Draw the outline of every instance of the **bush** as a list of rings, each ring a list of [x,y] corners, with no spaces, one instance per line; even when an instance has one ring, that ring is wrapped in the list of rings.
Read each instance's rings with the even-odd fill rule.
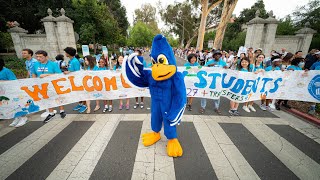
[[[320,113],[320,104],[316,104],[316,112],[319,113]]]
[[[27,71],[25,67],[25,61],[15,56],[3,56],[2,58],[4,59],[5,63],[5,67],[6,67],[12,70],[18,79],[25,78],[26,78],[27,74]]]

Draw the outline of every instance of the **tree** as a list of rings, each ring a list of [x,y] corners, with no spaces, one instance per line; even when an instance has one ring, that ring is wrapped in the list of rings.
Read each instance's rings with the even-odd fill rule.
[[[119,29],[120,27],[121,33],[124,36],[128,35],[127,34],[127,30],[129,26],[129,23],[126,14],[126,8],[123,6],[122,5],[120,0],[106,0],[102,1],[105,2],[108,7],[113,15],[113,16],[118,23]]]
[[[76,31],[80,32],[80,42],[85,44],[91,43],[95,44],[98,43],[107,44],[111,44],[116,43],[118,38],[120,35],[120,30],[118,26],[117,22],[113,17],[113,16],[108,10],[106,4],[99,2],[95,0],[73,0],[73,5],[74,11],[73,18],[77,23],[74,24]]]
[[[148,4],[143,4],[140,9],[135,9],[135,22],[142,22],[146,24],[151,28],[154,33],[160,33],[156,19],[156,8],[151,5],[152,4],[146,3]]]
[[[294,35],[295,33],[298,29],[299,28],[295,27],[294,23],[291,18],[289,14],[288,16],[284,18],[279,20],[279,23],[277,27],[277,30],[276,34],[279,35]]]
[[[320,1],[318,0],[313,0],[308,3],[307,4],[297,8],[294,12],[293,15],[293,19],[296,26],[297,27],[303,27],[307,22],[311,23],[309,27],[317,31],[317,32],[314,36],[311,43],[310,48],[311,49],[315,48],[319,48],[320,40]]]
[[[197,48],[198,50],[202,50],[203,48],[203,43],[205,32],[205,30],[207,18],[211,10],[219,5],[222,1],[223,0],[193,0],[193,3],[196,4],[200,4],[201,6],[201,20],[199,28],[198,38],[197,43]]]
[[[6,49],[6,52],[8,52],[11,47],[12,49],[13,45],[12,39],[10,33],[6,32],[0,32],[0,49]]]
[[[140,47],[146,47],[151,46],[153,38],[156,34],[153,31],[148,25],[143,22],[137,21],[130,31],[129,35],[128,44],[129,46]]]
[[[179,35],[181,42],[181,46],[182,46],[193,37],[194,33],[198,30],[197,25],[198,27],[197,19],[196,15],[192,13],[193,9],[191,4],[187,2],[182,2],[184,3],[176,3],[172,5],[169,5],[165,8],[161,8],[160,13],[161,16],[163,21],[168,25],[170,32],[172,32],[178,35]]]
[[[221,18],[220,22],[218,26],[217,31],[214,42],[214,48],[219,49],[221,49],[225,33],[226,27],[227,29],[227,24],[229,21],[236,5],[238,0],[224,0],[223,12]]]

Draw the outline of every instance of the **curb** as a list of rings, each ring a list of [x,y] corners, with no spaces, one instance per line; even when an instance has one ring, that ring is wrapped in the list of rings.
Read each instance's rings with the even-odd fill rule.
[[[293,108],[289,109],[286,109],[286,111],[291,113],[306,120],[318,125],[320,125],[320,120],[316,118],[305,113],[299,111]]]

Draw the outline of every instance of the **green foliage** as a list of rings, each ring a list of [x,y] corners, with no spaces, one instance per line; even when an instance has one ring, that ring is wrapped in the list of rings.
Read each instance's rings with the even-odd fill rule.
[[[144,23],[154,32],[152,33],[159,34],[160,32],[156,19],[156,8],[151,5],[152,4],[146,3],[148,4],[143,4],[140,9],[135,9],[135,23],[139,22],[143,22]]]
[[[17,56],[3,56],[2,58],[4,59],[5,63],[5,67],[11,69],[18,79],[22,78],[26,78],[27,74],[27,71],[25,67],[25,61],[16,57]]]
[[[204,49],[208,48],[208,42],[209,40],[213,40],[214,41],[216,33],[216,31],[212,31],[208,33],[205,33],[204,40],[204,47],[203,45]]]
[[[250,21],[251,19],[255,18],[255,14],[258,9],[260,12],[259,18],[260,17],[264,19],[269,17],[268,16],[266,9],[265,11],[265,5],[263,0],[258,0],[256,3],[249,8],[246,8],[243,10],[242,11],[237,19],[237,23],[238,22],[241,24],[245,24],[245,23]]]
[[[0,49],[6,49],[7,53],[9,49],[13,47],[13,44],[12,39],[10,33],[6,32],[0,32]]]
[[[293,21],[292,21],[290,16],[285,17],[287,18],[281,19],[280,20],[280,21],[277,27],[277,31],[276,34],[279,35],[295,35],[295,33],[298,29],[299,28],[295,27]]]
[[[239,50],[237,49],[241,46],[244,46],[245,42],[246,32],[241,32],[237,34],[235,38],[231,39],[229,42],[225,41],[223,43],[223,49],[230,50]]]
[[[314,36],[310,46],[310,49],[317,48],[319,48],[320,40],[320,1],[318,0],[312,0],[307,3],[307,4],[297,8],[294,12],[293,15],[293,19],[296,25],[296,27],[304,27],[307,22],[311,23],[310,24],[309,28],[311,28],[317,31],[317,32]]]
[[[126,8],[123,6],[122,5],[120,0],[104,0],[104,1],[110,10],[114,17],[118,23],[118,25],[121,31],[121,35],[123,35],[121,40],[119,40],[119,43],[122,44],[123,42],[124,37],[127,35],[127,30],[129,26],[129,23],[127,19],[126,12]]]
[[[146,47],[151,46],[153,37],[156,35],[150,27],[146,24],[142,22],[138,21],[133,27],[130,32],[129,36],[128,43],[129,46],[140,47]]]

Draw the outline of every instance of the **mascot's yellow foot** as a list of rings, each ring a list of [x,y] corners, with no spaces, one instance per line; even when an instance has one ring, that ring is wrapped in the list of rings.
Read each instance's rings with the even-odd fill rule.
[[[142,135],[142,139],[144,147],[145,146],[149,146],[154,144],[161,139],[160,132],[159,133],[153,132],[149,133],[146,133]]]
[[[173,157],[178,157],[182,156],[183,152],[183,150],[177,138],[169,140],[167,146],[167,150],[168,156]]]

